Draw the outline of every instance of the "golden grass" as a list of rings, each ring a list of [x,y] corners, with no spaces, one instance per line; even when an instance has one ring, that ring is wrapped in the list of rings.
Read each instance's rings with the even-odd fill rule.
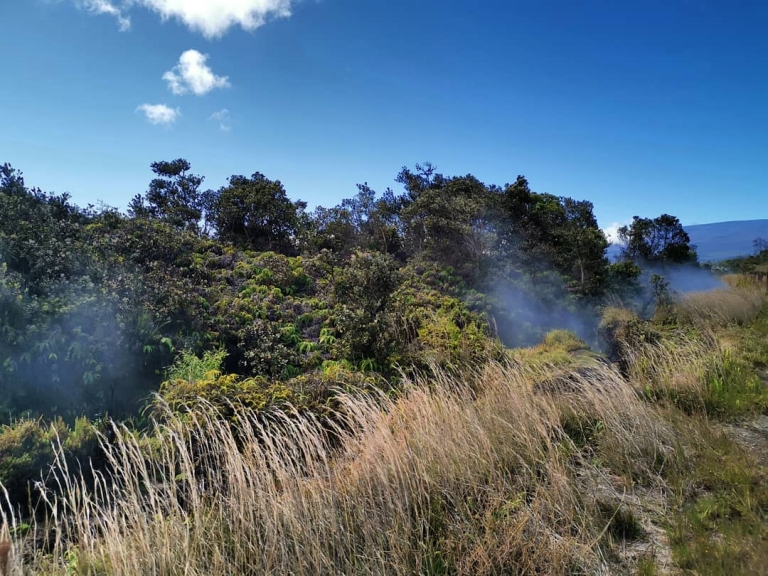
[[[0,576],[11,576],[11,565],[12,543],[8,531],[7,526],[4,522],[0,530]]]
[[[762,308],[765,298],[764,291],[746,282],[737,287],[687,294],[676,302],[675,309],[679,318],[696,326],[719,327],[735,324],[744,325],[754,320]]]
[[[746,288],[757,289],[765,292],[766,286],[764,281],[759,281],[753,274],[727,274],[720,277],[729,287],[736,288]]]
[[[604,504],[597,507],[594,486],[662,482],[659,472],[670,449],[669,431],[616,372],[603,366],[585,375],[570,373],[571,388],[566,392],[536,393],[534,382],[564,376],[551,371],[491,363],[463,382],[442,374],[428,382],[414,381],[398,400],[343,394],[336,424],[321,423],[311,416],[273,412],[267,417],[241,412],[234,428],[203,407],[189,420],[169,414],[152,439],[151,456],[143,439],[117,426],[115,441],[105,447],[115,474],[111,478],[99,474],[94,488],[71,479],[62,460],[54,472],[61,483],[61,496],[46,495],[50,523],[36,526],[24,544],[28,551],[27,573],[76,574],[441,574],[557,574],[604,571],[611,546]],[[35,545],[34,534],[52,530],[56,538],[47,554]],[[618,512],[621,496],[617,490],[613,505]],[[580,441],[588,435],[589,447]]]

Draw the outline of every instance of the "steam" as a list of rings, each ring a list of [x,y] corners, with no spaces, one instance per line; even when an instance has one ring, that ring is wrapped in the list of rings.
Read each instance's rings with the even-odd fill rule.
[[[643,267],[643,272],[641,276],[641,283],[645,286],[649,285],[653,275],[657,274],[664,277],[669,284],[669,288],[672,292],[681,293],[708,291],[726,287],[725,283],[709,269],[691,265],[664,266],[660,265],[649,265]]]
[[[577,300],[569,294],[563,278],[554,272],[550,272],[533,277],[522,274],[511,280],[497,281],[491,288],[489,298],[492,303],[492,316],[498,336],[505,345],[512,347],[524,347],[540,343],[547,332],[557,329],[570,330],[587,343],[595,344],[599,317],[595,308],[586,302]]]
[[[523,347],[539,344],[547,332],[558,329],[569,330],[597,350],[601,345],[598,336],[598,328],[600,320],[599,302],[577,299],[569,294],[564,278],[553,272],[532,277],[521,273],[513,279],[496,280],[489,292],[492,321],[499,337],[505,345],[512,347]],[[707,291],[724,288],[726,283],[708,269],[692,265],[645,265],[638,281],[639,289],[632,299],[621,303],[625,306],[652,315],[655,306],[652,279],[654,275],[661,275],[665,280],[672,295]]]

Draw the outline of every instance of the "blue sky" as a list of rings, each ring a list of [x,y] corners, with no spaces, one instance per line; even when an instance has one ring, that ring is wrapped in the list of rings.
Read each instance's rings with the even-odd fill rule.
[[[383,192],[402,166],[430,160],[445,174],[473,174],[487,183],[505,184],[524,173],[535,190],[593,201],[601,226],[669,211],[687,224],[768,217],[764,209],[768,175],[768,4],[756,1],[648,0],[641,2],[543,0],[535,2],[463,0],[3,0],[0,159],[24,171],[28,182],[50,191],[69,192],[78,204],[101,201],[122,208],[149,183],[151,161],[186,157],[210,187],[219,188],[229,175],[260,172],[283,181],[291,197],[328,206],[356,193],[355,184],[364,181]]]

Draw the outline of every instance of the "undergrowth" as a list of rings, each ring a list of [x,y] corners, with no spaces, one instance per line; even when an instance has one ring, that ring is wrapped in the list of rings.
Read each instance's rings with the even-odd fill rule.
[[[406,376],[397,393],[376,392],[376,387],[337,389],[322,418],[287,401],[263,410],[184,396],[181,407],[157,398],[153,427],[141,434],[115,423],[110,430],[93,430],[108,466],[91,472],[87,482],[67,453],[66,439],[50,431],[56,454],[33,515],[25,517],[5,493],[0,541],[15,574],[338,574],[663,574],[678,568],[689,574],[758,574],[768,563],[768,485],[762,468],[721,430],[721,421],[735,422],[764,411],[768,405],[760,373],[768,361],[768,314],[750,296],[696,296],[668,311],[663,322],[648,322],[613,308],[601,327],[619,361],[611,366],[570,333],[552,332],[539,347],[493,357],[462,371],[437,368]],[[191,386],[221,377],[214,369],[218,358],[176,364],[171,375]],[[718,311],[690,316],[685,312],[705,306]]]
[[[764,472],[744,450],[720,431],[714,430],[702,422],[693,423],[688,419],[676,424],[681,427],[679,437],[683,439],[686,462],[676,469],[670,480],[673,497],[677,512],[669,518],[669,532],[674,555],[680,567],[688,573],[705,575],[736,574],[762,574],[768,564],[768,480]]]

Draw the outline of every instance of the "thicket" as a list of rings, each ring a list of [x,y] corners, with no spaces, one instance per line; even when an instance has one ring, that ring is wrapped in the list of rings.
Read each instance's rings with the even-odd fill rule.
[[[250,177],[234,176],[218,191],[202,190],[203,177],[191,174],[188,161],[154,162],[154,177],[145,193],[132,200],[127,215],[111,208],[77,207],[64,196],[26,187],[22,174],[5,164],[0,175],[0,421],[7,422],[22,417],[139,417],[144,401],[159,388],[168,367],[181,352],[199,355],[214,349],[224,349],[223,375],[320,393],[329,374],[344,372],[396,377],[399,369],[470,360],[487,345],[484,337],[498,335],[507,345],[536,341],[549,327],[580,324],[609,292],[624,290],[638,274],[633,263],[609,264],[605,256],[606,241],[595,220],[590,202],[532,192],[522,176],[506,187],[487,186],[471,176],[445,177],[429,165],[401,172],[397,178],[404,191],[377,194],[366,185],[359,186],[358,194],[335,207],[307,211],[305,202],[290,200],[282,184],[257,173]]]

